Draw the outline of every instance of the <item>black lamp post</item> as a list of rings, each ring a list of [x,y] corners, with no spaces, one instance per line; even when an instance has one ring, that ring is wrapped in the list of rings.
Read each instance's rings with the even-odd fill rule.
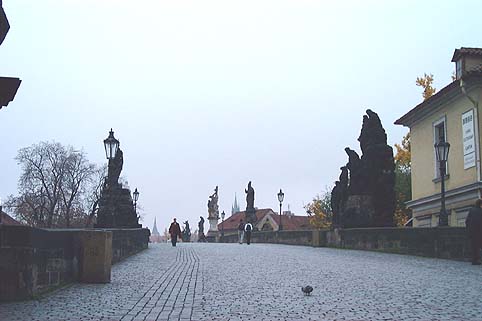
[[[441,208],[439,218],[439,226],[448,226],[448,215],[446,211],[445,204],[445,182],[446,168],[446,164],[448,157],[450,146],[449,142],[439,142],[434,145],[436,157],[436,159],[439,163],[440,174],[441,182]]]
[[[137,187],[133,193],[134,205],[136,216],[137,214],[137,209],[136,211],[137,202],[139,197],[139,193],[137,189]]]
[[[279,220],[279,230],[281,231],[283,229],[282,222],[282,203],[284,199],[284,193],[283,193],[281,188],[278,194],[277,194],[280,205]]]
[[[222,222],[221,228],[222,226],[221,237],[223,241],[224,235],[224,225],[225,213],[224,210],[221,214]]]
[[[119,141],[114,137],[114,133],[112,129],[111,129],[109,133],[109,135],[104,141],[104,145],[107,159],[110,160],[114,159],[116,155],[119,148]]]

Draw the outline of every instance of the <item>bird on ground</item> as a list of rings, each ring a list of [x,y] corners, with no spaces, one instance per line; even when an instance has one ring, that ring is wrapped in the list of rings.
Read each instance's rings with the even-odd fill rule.
[[[312,287],[308,285],[306,287],[302,287],[301,289],[302,291],[305,295],[306,296],[312,295],[311,294],[312,290],[313,292],[313,287]]]

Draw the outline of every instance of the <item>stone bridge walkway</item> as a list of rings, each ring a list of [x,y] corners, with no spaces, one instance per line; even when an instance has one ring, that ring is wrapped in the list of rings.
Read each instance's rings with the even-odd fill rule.
[[[167,244],[150,245],[149,249],[113,266],[111,284],[75,284],[52,293],[39,300],[0,304],[0,320],[239,320],[482,320],[482,268],[461,262],[368,252],[265,244],[240,245],[236,244],[181,244],[174,248]],[[303,296],[300,287],[309,284],[315,288],[312,296]]]

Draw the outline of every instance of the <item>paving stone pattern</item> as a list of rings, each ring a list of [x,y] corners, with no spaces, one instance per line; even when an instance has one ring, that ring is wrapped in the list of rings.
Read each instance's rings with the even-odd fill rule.
[[[448,320],[469,321],[482,320],[482,268],[462,262],[370,252],[264,244],[194,244],[182,243],[174,248],[167,244],[150,245],[149,249],[113,266],[111,284],[74,284],[33,301],[0,304],[0,320],[224,320]],[[308,284],[314,287],[312,296],[304,296],[300,288]]]

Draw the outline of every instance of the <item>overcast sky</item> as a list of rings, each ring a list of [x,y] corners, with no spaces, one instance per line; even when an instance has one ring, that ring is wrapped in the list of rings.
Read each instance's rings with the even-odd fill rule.
[[[68,0],[4,0],[3,4],[12,27],[0,50],[0,75],[22,78],[22,83],[14,101],[0,111],[0,198],[16,193],[20,169],[14,159],[18,149],[43,141],[54,141],[84,149],[91,161],[101,164],[106,161],[102,142],[112,126],[124,152],[124,176],[133,190],[136,186],[141,192],[139,202],[145,211],[144,225],[151,228],[155,216],[162,231],[174,217],[196,226],[200,215],[207,217],[207,201],[215,186],[219,185],[220,209],[229,213],[236,192],[242,209],[246,207],[244,189],[250,179],[256,192],[255,207],[278,209],[276,193],[282,188],[285,193],[285,203],[297,214],[306,215],[303,206],[335,181],[347,159],[344,146],[359,150],[358,138],[365,109],[370,108],[378,113],[387,132],[390,145],[400,142],[407,129],[392,123],[422,100],[421,89],[415,86],[415,79],[425,72],[434,74],[436,89],[449,84],[454,65],[450,62],[455,47],[482,47],[481,1],[368,1],[258,0],[254,1]]]

